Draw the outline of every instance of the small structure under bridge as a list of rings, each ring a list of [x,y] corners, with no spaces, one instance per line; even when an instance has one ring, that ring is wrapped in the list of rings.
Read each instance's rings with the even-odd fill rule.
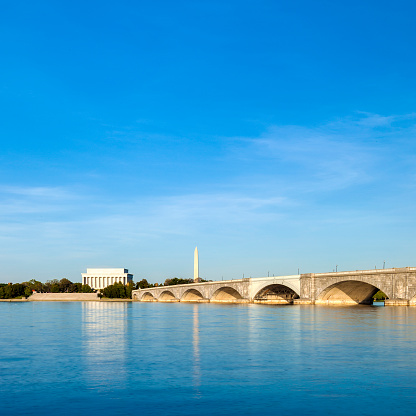
[[[374,295],[381,289],[387,296],[386,305],[416,305],[416,267],[407,267],[405,268],[397,268],[311,274],[304,274],[288,276],[249,278],[222,281],[202,282],[181,285],[165,286],[134,290],[132,296],[134,300],[144,302],[197,302],[287,304],[311,304],[342,305],[371,304]]]

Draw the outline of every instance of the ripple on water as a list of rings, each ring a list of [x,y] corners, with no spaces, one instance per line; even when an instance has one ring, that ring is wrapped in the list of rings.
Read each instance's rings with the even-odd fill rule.
[[[367,306],[348,307],[248,305],[66,302],[32,303],[0,303],[0,395],[2,415],[61,414],[113,414],[216,415],[293,414],[308,415],[335,414],[339,415],[370,414],[376,408],[379,415],[411,414],[416,407],[416,330],[416,308]]]

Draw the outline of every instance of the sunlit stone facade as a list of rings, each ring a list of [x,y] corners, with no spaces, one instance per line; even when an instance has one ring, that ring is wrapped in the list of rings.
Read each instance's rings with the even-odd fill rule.
[[[93,268],[89,269],[88,268],[86,273],[82,273],[82,284],[86,284],[95,289],[102,289],[106,287],[115,283],[121,283],[125,285],[133,280],[133,275],[128,273],[128,269],[120,268]]]

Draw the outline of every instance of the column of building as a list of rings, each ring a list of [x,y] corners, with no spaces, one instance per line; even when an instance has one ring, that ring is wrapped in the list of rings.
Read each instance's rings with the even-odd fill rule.
[[[117,283],[121,283],[125,285],[127,284],[127,277],[125,276],[116,276],[106,277],[92,276],[88,276],[83,278],[83,284],[88,285],[93,288],[100,289],[104,288],[107,286]]]

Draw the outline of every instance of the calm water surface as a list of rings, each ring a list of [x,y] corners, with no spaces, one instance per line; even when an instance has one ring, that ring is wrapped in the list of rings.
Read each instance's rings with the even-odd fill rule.
[[[109,415],[290,415],[390,415],[416,414],[416,308],[364,306],[350,307],[183,304],[69,302],[49,302],[8,303],[0,302],[0,415],[90,415],[94,414]]]

